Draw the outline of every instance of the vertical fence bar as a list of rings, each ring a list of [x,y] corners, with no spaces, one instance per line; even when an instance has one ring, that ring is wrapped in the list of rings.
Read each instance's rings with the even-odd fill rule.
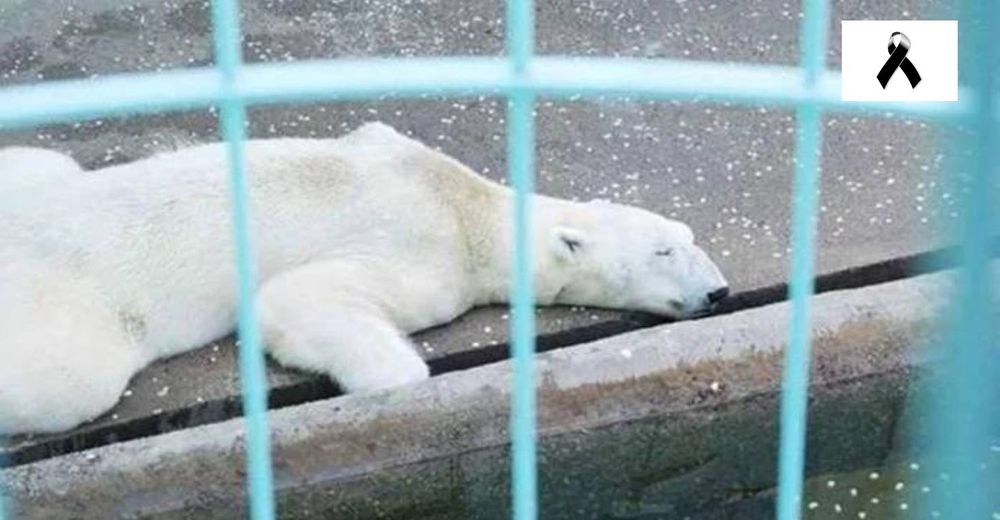
[[[788,345],[783,376],[780,418],[779,484],[777,508],[778,520],[798,520],[801,514],[810,359],[810,302],[814,289],[814,245],[818,192],[819,147],[821,142],[820,111],[815,104],[809,103],[798,107],[796,114],[796,161],[794,173],[791,242],[792,255],[789,288],[791,303],[791,314]],[[800,27],[800,60],[803,67],[806,88],[815,88],[819,76],[824,70],[827,26],[829,22],[827,1],[822,0],[804,0],[805,17]]]
[[[517,520],[534,520],[537,516],[537,481],[536,412],[533,357],[535,349],[535,313],[534,308],[533,235],[531,221],[531,199],[534,188],[534,122],[533,117],[534,93],[523,86],[533,50],[533,3],[529,0],[508,0],[506,42],[514,79],[514,86],[508,93],[508,110],[507,119],[509,175],[514,189],[514,232],[512,292],[511,296],[513,380],[511,415],[512,477],[513,518]]]
[[[961,241],[958,250],[959,266],[953,318],[949,322],[943,347],[942,378],[933,382],[930,412],[932,438],[930,464],[932,475],[948,475],[946,483],[936,479],[932,483],[937,492],[920,505],[943,518],[990,518],[996,491],[998,470],[989,463],[991,444],[999,426],[995,415],[999,391],[1000,345],[996,345],[993,299],[990,292],[995,287],[990,266],[990,240],[998,230],[994,183],[1000,176],[1000,126],[994,117],[1000,104],[1000,64],[995,37],[1000,28],[1000,3],[995,0],[966,0],[963,4],[960,32],[961,57],[960,74],[967,78],[972,111],[960,122],[971,135],[961,140],[969,145],[957,162],[960,174],[968,174],[968,183],[953,182],[960,190],[962,215],[956,232]]]
[[[534,287],[532,260],[534,252],[531,219],[531,196],[533,189],[532,151],[534,140],[534,127],[532,119],[533,96],[529,93],[520,92],[511,94],[508,118],[510,176],[515,187],[514,208],[514,267],[512,305],[513,371],[514,385],[511,423],[513,502],[514,518],[518,520],[531,520],[537,518],[536,403],[533,358],[535,347]]]
[[[255,520],[270,520],[274,518],[273,482],[267,414],[267,394],[265,365],[256,311],[256,269],[251,238],[244,151],[245,127],[245,105],[236,92],[236,84],[241,64],[241,50],[238,5],[235,0],[213,0],[212,7],[216,64],[221,73],[225,97],[221,102],[221,131],[227,143],[231,179],[236,270],[238,279],[238,317],[239,363],[244,414],[247,428],[246,441],[247,471],[250,517]]]

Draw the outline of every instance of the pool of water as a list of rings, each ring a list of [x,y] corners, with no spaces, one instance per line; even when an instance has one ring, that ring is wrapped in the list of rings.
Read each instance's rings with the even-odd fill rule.
[[[897,520],[948,518],[932,508],[935,498],[944,498],[948,494],[957,492],[948,474],[934,472],[918,461],[897,460],[880,466],[846,473],[831,473],[808,479],[805,483],[805,505],[803,518],[813,520],[840,519]],[[1000,449],[992,452],[980,467],[984,479],[991,479],[995,483],[997,474],[1000,470]],[[989,520],[1000,520],[1000,489],[994,489],[991,493],[992,508]],[[925,500],[928,506],[925,510],[922,506]]]

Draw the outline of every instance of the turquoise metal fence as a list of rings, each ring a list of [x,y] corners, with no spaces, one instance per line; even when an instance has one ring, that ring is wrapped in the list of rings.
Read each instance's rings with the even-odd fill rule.
[[[1000,28],[1000,2],[993,0],[969,1],[960,19],[961,69],[970,88],[966,96],[970,106],[967,114],[955,122],[970,131],[967,150],[961,150],[953,162],[956,169],[953,175],[967,177],[967,184],[952,181],[960,189],[963,214],[957,228],[951,230],[959,240],[957,259],[962,267],[958,273],[952,313],[947,318],[944,343],[938,346],[943,354],[940,379],[928,388],[933,403],[924,411],[931,420],[932,442],[927,450],[931,474],[948,476],[951,490],[922,501],[920,511],[926,517],[968,519],[1000,518],[996,500],[1000,493],[1000,468],[996,467],[1000,445],[1000,328],[994,321],[1000,313],[1000,302],[990,294],[997,286],[990,264],[990,241],[1000,230],[996,198],[1000,177],[1000,122],[996,117],[1000,102],[1000,49],[995,41]]]
[[[246,114],[244,102],[237,92],[242,63],[238,5],[236,0],[218,0],[212,2],[212,21],[215,28],[214,43],[216,66],[221,75],[220,84],[222,97],[218,100],[221,110],[221,132],[227,143],[229,157],[233,206],[233,221],[238,283],[238,312],[239,364],[244,414],[247,425],[246,448],[250,516],[255,519],[273,519],[275,514],[269,435],[267,423],[267,384],[265,362],[256,312],[256,268],[249,228],[248,193],[245,177],[244,147]]]
[[[608,95],[795,107],[797,124],[790,287],[792,314],[782,392],[778,514],[780,520],[798,519],[801,507],[809,359],[809,301],[813,291],[814,219],[816,215],[821,111],[888,111],[926,118],[970,123],[977,133],[973,165],[975,193],[969,198],[964,237],[963,314],[958,326],[960,346],[956,371],[973,377],[956,378],[957,391],[970,398],[968,411],[982,410],[983,400],[970,397],[993,375],[976,369],[976,362],[991,353],[976,334],[986,331],[985,289],[988,253],[981,240],[994,220],[989,192],[991,170],[999,163],[996,125],[1000,115],[996,81],[997,57],[990,52],[990,35],[1000,32],[1000,7],[993,0],[969,0],[965,12],[980,23],[971,36],[974,57],[963,61],[963,68],[978,67],[955,103],[841,103],[838,76],[823,67],[830,8],[825,0],[804,0],[805,14],[800,31],[800,67],[675,61],[533,56],[533,1],[507,0],[507,58],[370,59],[246,65],[242,64],[237,0],[212,0],[216,67],[147,74],[127,74],[90,81],[55,82],[0,90],[0,129],[107,116],[176,110],[215,105],[221,108],[221,132],[229,146],[239,297],[240,368],[247,433],[248,492],[251,518],[269,519],[275,516],[267,421],[264,359],[254,309],[255,269],[249,225],[243,153],[245,110],[247,104],[484,93],[505,95],[509,101],[508,134],[509,174],[515,191],[514,232],[514,273],[511,291],[514,386],[511,416],[513,514],[519,520],[537,518],[535,393],[533,375],[534,330],[530,195],[533,189],[534,105],[535,96]],[[967,463],[973,455],[962,441],[983,441],[956,437],[950,432],[942,445],[949,455]],[[959,496],[950,509],[971,514],[985,513],[985,506],[965,503]],[[986,430],[986,419],[969,413],[960,416],[973,421],[970,436]],[[972,465],[954,467],[960,479]]]

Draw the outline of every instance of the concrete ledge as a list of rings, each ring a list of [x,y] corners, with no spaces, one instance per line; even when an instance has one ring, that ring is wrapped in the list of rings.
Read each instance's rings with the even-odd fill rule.
[[[789,307],[782,303],[725,316],[652,328],[538,356],[541,495],[544,518],[634,518],[659,514],[715,518],[750,517],[766,514],[773,481],[777,431],[776,410]],[[510,363],[503,362],[445,375],[396,392],[340,397],[282,409],[271,413],[275,468],[282,517],[391,518],[502,518],[508,515],[507,429]],[[822,294],[815,299],[813,317],[815,335],[808,472],[840,471],[877,463],[891,449],[910,367],[909,348],[927,337],[947,274],[934,274],[866,288]],[[244,512],[242,422],[233,420],[82,452],[4,470],[2,476],[18,516],[34,518],[107,517],[229,518]]]
[[[104,415],[73,430],[46,435],[22,435],[0,440],[0,459],[11,465],[18,465],[110,444],[223,421],[241,415],[239,378],[234,340],[231,336],[204,347],[156,362],[135,376],[119,403]],[[448,325],[417,333],[413,338],[435,375],[505,360],[510,352],[505,306],[474,309]],[[664,323],[662,319],[650,315],[584,308],[544,307],[538,309],[536,347],[543,351],[594,341]],[[824,274],[816,278],[817,291],[823,292],[873,285],[912,276],[921,270],[946,268],[950,252],[938,250]],[[325,375],[307,373],[285,368],[269,359],[267,365],[270,407],[274,409],[337,396],[341,392]],[[724,301],[715,314],[726,314],[781,301],[787,293],[787,286],[779,284],[739,292]],[[996,251],[1000,256],[1000,241],[995,241]]]

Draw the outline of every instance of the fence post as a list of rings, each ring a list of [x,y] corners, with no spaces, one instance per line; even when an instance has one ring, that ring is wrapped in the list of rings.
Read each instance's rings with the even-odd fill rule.
[[[513,384],[510,433],[511,437],[513,514],[514,520],[534,520],[537,516],[537,436],[534,374],[535,330],[532,212],[534,139],[534,94],[526,84],[533,47],[533,3],[529,0],[507,0],[507,48],[510,61],[512,84],[507,92],[508,100],[507,126],[508,138],[508,166],[514,192],[514,237],[511,300]]]
[[[933,474],[934,494],[918,504],[927,519],[936,513],[942,518],[996,518],[995,502],[1000,480],[1000,471],[989,458],[991,450],[995,450],[1000,428],[996,414],[1000,407],[1000,347],[995,320],[997,303],[992,294],[996,280],[991,269],[991,240],[1000,229],[994,191],[1000,178],[1000,122],[996,119],[1000,111],[1000,59],[997,54],[996,35],[1000,28],[1000,3],[995,0],[966,0],[961,11],[960,28],[960,73],[969,86],[962,101],[969,101],[972,109],[960,122],[970,134],[962,139],[970,148],[955,150],[957,171],[951,172],[953,179],[941,179],[960,189],[961,213],[954,236],[960,240],[957,256],[958,264],[953,310],[946,322],[945,341],[936,346],[941,354],[940,377],[935,377],[924,399],[928,401],[929,420],[932,433],[927,478]],[[938,475],[947,475],[947,481],[938,480]],[[959,180],[958,175],[968,175],[967,180]]]
[[[814,289],[814,244],[818,196],[819,158],[821,141],[820,111],[815,103],[806,101],[796,109],[796,142],[792,208],[791,239],[791,271],[789,283],[791,314],[783,377],[780,416],[779,484],[778,491],[777,516],[778,520],[798,520],[801,515],[810,361],[810,302]],[[805,16],[800,28],[800,58],[806,90],[815,89],[824,67],[824,58],[829,9],[825,0],[805,0]]]
[[[266,369],[256,310],[256,263],[251,239],[244,151],[245,129],[245,106],[237,91],[241,60],[241,48],[238,5],[236,0],[213,0],[212,5],[216,65],[221,74],[224,97],[221,101],[221,132],[227,144],[232,195],[235,257],[238,286],[238,312],[239,364],[244,413],[247,431],[245,444],[247,465],[247,486],[250,516],[254,520],[272,520],[275,516],[269,434],[267,419],[267,390]]]

